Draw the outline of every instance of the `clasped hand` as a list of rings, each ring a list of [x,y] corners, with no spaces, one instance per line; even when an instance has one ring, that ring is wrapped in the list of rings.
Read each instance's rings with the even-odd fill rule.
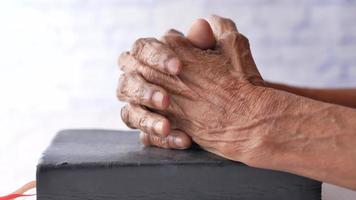
[[[189,147],[192,140],[206,150],[230,159],[249,163],[255,155],[256,149],[262,149],[267,124],[265,120],[266,113],[273,110],[270,106],[276,95],[264,86],[264,82],[259,73],[252,57],[247,38],[238,32],[235,25],[231,20],[212,15],[210,23],[199,19],[194,26],[202,32],[203,39],[192,30],[187,37],[175,30],[168,31],[160,41],[154,38],[143,38],[136,40],[130,52],[123,52],[119,59],[119,67],[124,73],[120,76],[117,92],[118,99],[130,103],[122,109],[121,115],[124,122],[131,128],[137,128],[141,130],[141,140],[146,145],[153,145],[166,148],[184,149]],[[202,43],[201,39],[210,42],[210,44]]]

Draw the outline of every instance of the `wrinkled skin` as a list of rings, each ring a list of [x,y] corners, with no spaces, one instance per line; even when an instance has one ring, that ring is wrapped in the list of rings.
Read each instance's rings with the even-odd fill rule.
[[[240,160],[257,145],[256,139],[252,140],[253,133],[261,132],[258,121],[261,106],[266,88],[262,87],[264,83],[254,63],[249,46],[248,39],[238,32],[234,24],[231,20],[220,18],[214,18],[213,27],[217,40],[217,44],[214,50],[205,51],[194,47],[186,38],[179,34],[168,34],[164,36],[163,41],[178,57],[181,61],[183,70],[175,77],[144,66],[150,60],[155,60],[164,65],[158,58],[154,58],[155,53],[146,53],[146,59],[141,61],[139,53],[149,46],[158,47],[164,44],[151,38],[141,39],[136,42],[131,53],[125,53],[121,55],[120,60],[121,69],[126,72],[120,80],[118,94],[119,98],[125,100],[125,90],[127,84],[138,84],[145,81],[163,87],[158,89],[164,93],[168,92],[170,99],[168,108],[154,111],[166,116],[171,123],[171,129],[182,131],[189,134],[196,143],[207,150],[231,159]],[[140,112],[136,105],[132,104],[122,110],[122,119],[132,128],[130,118]],[[137,123],[143,127],[157,127],[158,121],[150,121],[146,119]],[[144,95],[136,95],[136,97],[150,99]],[[169,144],[173,142],[168,138],[165,142]],[[136,91],[143,94],[142,90]],[[148,63],[153,65],[156,63]],[[149,124],[146,126],[141,124]],[[160,125],[158,129],[163,127]]]
[[[231,20],[213,16],[211,22],[213,31],[205,20],[198,20],[186,38],[180,33],[174,30],[168,31],[161,41],[151,38],[144,38],[136,41],[131,51],[120,55],[119,64],[124,73],[120,78],[117,93],[118,99],[130,103],[122,109],[122,119],[129,127],[141,129],[141,141],[146,145],[151,145],[165,148],[182,149],[188,148],[192,143],[191,139],[206,150],[232,160],[243,162],[251,166],[284,171],[346,187],[356,189],[356,149],[356,110],[351,108],[354,104],[353,90],[320,92],[306,96],[327,102],[340,102],[348,107],[322,102],[296,95],[276,89],[269,83],[264,82],[258,72],[252,58],[247,39],[237,32],[235,25]],[[348,98],[330,98],[332,92],[338,96],[348,94]],[[294,87],[285,91],[296,91]]]

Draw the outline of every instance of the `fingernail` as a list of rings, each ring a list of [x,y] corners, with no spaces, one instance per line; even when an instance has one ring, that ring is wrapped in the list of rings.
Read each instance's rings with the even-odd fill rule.
[[[183,143],[182,139],[178,137],[174,137],[174,142],[177,147],[183,148]]]
[[[178,58],[172,58],[168,60],[166,64],[166,65],[168,72],[175,75],[176,73],[177,75],[180,69],[180,62]]]
[[[157,107],[161,107],[162,105],[162,103],[164,96],[161,92],[157,91],[153,93],[152,98],[153,102]]]
[[[156,122],[156,124],[154,125],[154,129],[157,134],[161,133],[163,128],[163,122],[161,121],[160,121]]]

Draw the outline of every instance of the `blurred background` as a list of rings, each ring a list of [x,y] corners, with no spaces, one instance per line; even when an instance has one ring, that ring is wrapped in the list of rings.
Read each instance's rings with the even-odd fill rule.
[[[127,129],[120,120],[120,108],[124,105],[116,100],[115,89],[119,73],[116,66],[117,57],[121,51],[128,50],[136,38],[149,36],[158,37],[171,27],[186,32],[193,20],[213,13],[232,18],[236,23],[239,30],[249,38],[255,60],[263,77],[268,80],[302,86],[325,87],[347,87],[356,86],[356,1],[352,0],[174,0],[63,0],[1,0],[0,6],[0,196],[13,191],[27,181],[34,180],[37,161],[55,133],[60,129],[73,128],[94,128]],[[323,199],[356,199],[356,193],[324,183]]]

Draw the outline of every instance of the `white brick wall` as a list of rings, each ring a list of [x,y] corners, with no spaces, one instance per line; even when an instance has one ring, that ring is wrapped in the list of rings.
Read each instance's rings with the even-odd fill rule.
[[[158,36],[173,27],[183,31],[187,30],[190,24],[195,18],[207,16],[212,13],[232,18],[237,24],[239,30],[249,37],[256,62],[264,78],[271,80],[306,86],[329,87],[356,86],[356,1],[352,0],[179,0],[87,0],[5,0],[0,2],[0,136],[0,194],[7,192],[26,180],[34,178],[34,168],[41,151],[46,146],[56,130],[71,127],[125,128],[119,118],[119,111],[122,104],[115,100],[115,90],[118,73],[116,67],[116,58],[121,51],[128,49],[136,38],[146,36]],[[324,192],[324,199],[330,199],[341,191],[332,188]],[[14,163],[11,167],[5,163]]]

